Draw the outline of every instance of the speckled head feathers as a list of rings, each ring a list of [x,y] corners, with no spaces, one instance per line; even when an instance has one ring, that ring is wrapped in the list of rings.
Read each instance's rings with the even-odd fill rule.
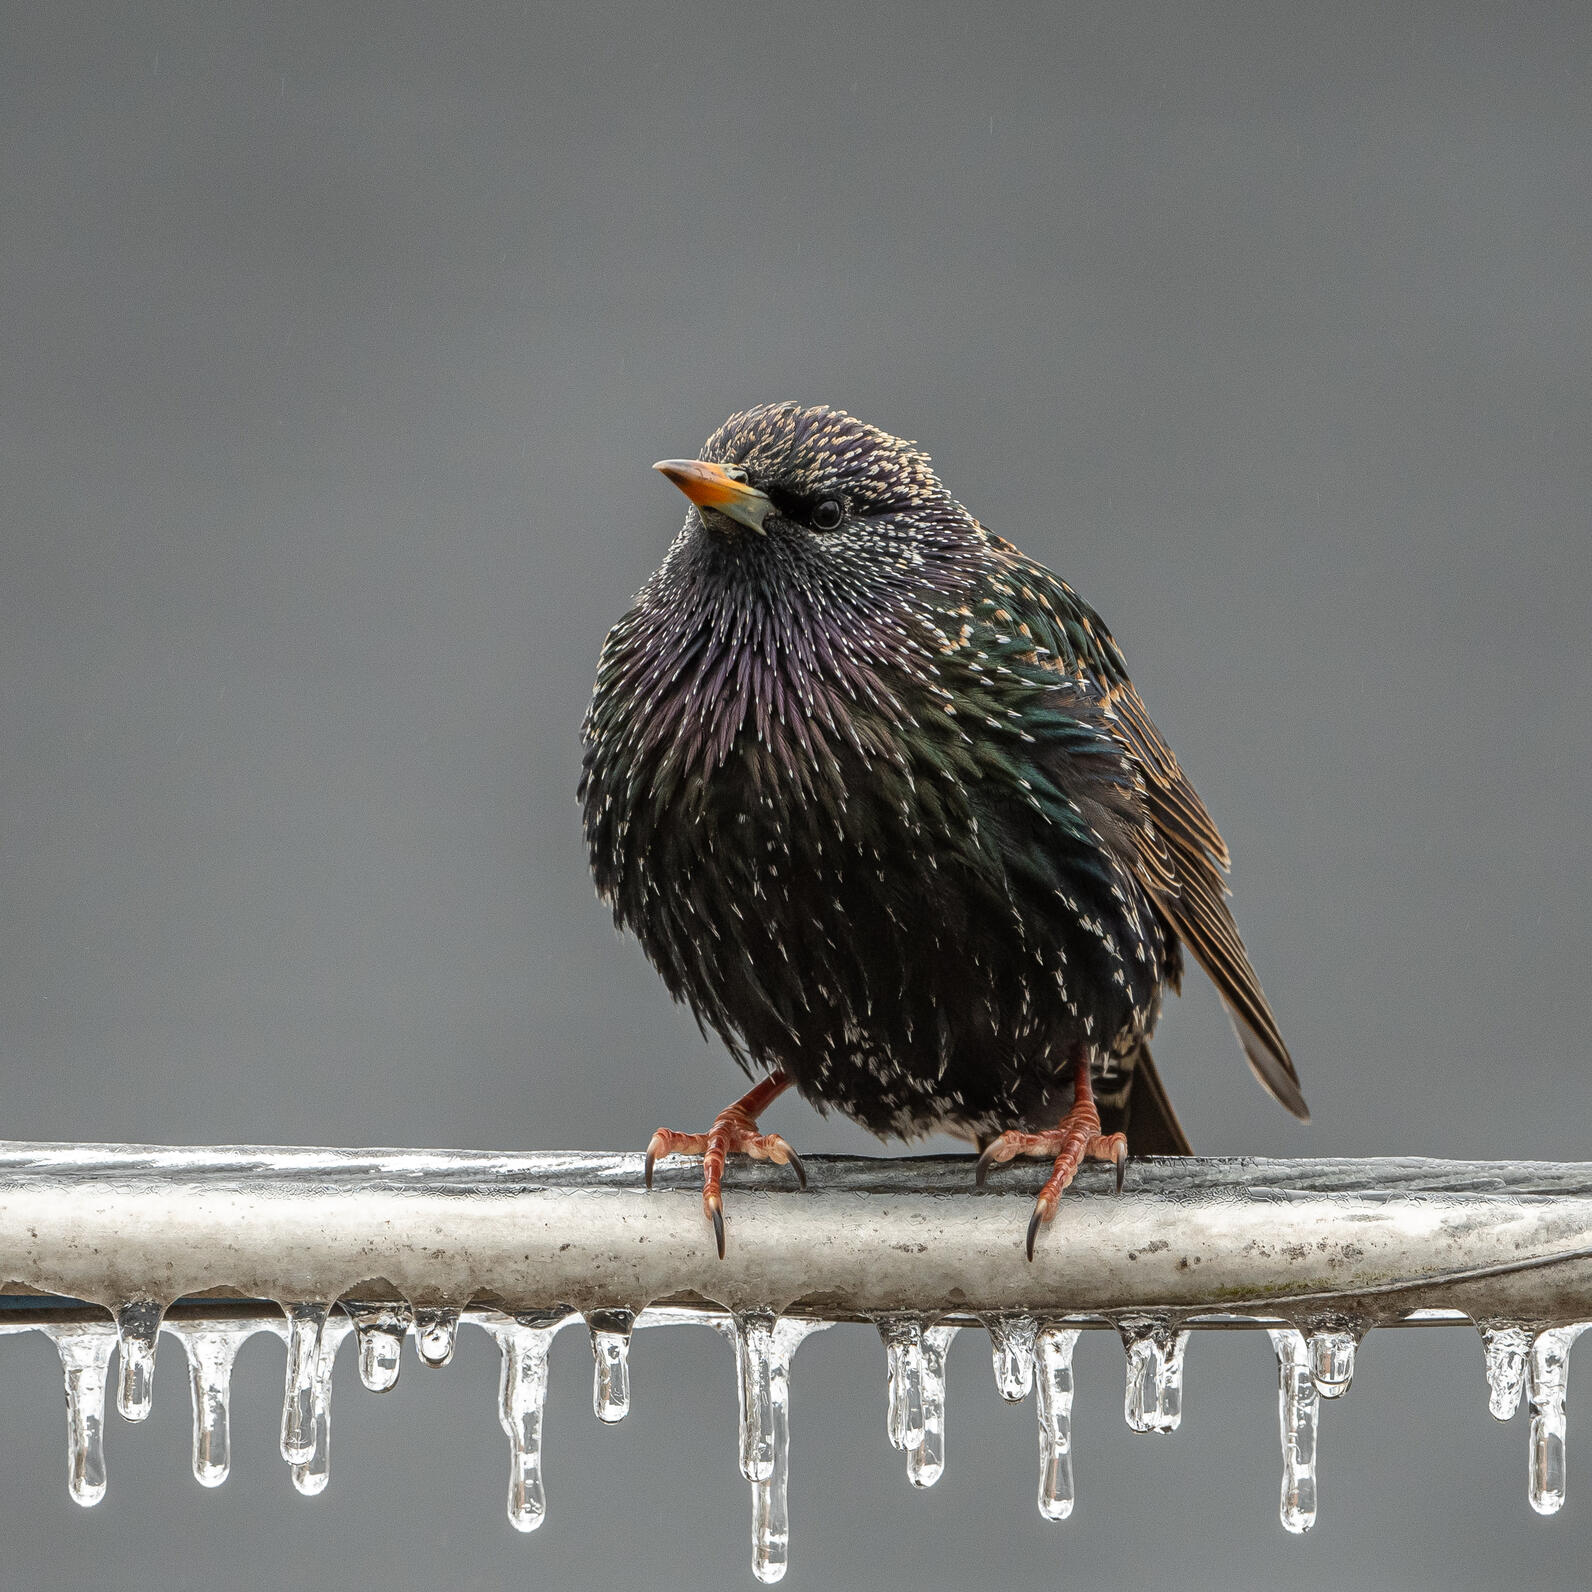
[[[740,467],[754,485],[799,498],[815,498],[827,494],[841,494],[854,512],[866,514],[948,503],[949,496],[933,471],[928,457],[915,445],[825,405],[805,407],[792,401],[757,406],[729,417],[712,435],[699,454],[701,460]]]

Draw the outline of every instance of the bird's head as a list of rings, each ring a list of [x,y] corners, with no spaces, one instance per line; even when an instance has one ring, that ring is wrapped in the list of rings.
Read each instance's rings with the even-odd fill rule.
[[[823,569],[900,574],[964,551],[979,531],[968,513],[952,499],[918,447],[826,406],[806,407],[788,402],[759,406],[732,416],[713,433],[696,460],[664,460],[654,465],[696,505],[686,530],[720,546],[735,546],[737,557],[761,566],[815,573]]]

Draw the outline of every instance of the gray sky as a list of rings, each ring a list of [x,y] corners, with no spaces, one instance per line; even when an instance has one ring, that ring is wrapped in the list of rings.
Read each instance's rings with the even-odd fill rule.
[[[1198,980],[1164,1019],[1156,1056],[1202,1152],[1585,1157],[1591,787],[1592,27],[1584,7],[991,7],[8,7],[0,72],[0,901],[0,1065],[11,1137],[640,1148],[655,1125],[702,1126],[738,1082],[591,897],[574,798],[580,720],[602,636],[673,537],[682,504],[646,466],[694,450],[729,410],[776,397],[833,403],[923,443],[963,502],[1085,592],[1123,640],[1139,687],[1233,846],[1237,910],[1317,1116],[1301,1129],[1252,1086],[1214,998]],[[1479,1344],[1466,1332],[1373,1337],[1351,1396],[1323,1414],[1321,1524],[1302,1542],[1277,1529],[1273,1371],[1259,1340],[1196,1342],[1181,1434],[1163,1444],[1122,1431],[1117,1346],[1080,1350],[1077,1516],[1048,1528],[1035,1515],[1031,1412],[1001,1408],[970,1336],[952,1354],[950,1469],[930,1498],[912,1495],[883,1436],[883,1351],[845,1329],[813,1340],[797,1358],[791,1586],[1045,1584],[1334,1586],[1581,1585],[1592,1542],[1592,1461],[1572,1411],[1570,1504],[1550,1522],[1525,1507],[1524,1430],[1487,1417]],[[279,1350],[245,1352],[232,1482],[206,1495],[186,1475],[186,1394],[168,1342],[149,1425],[110,1431],[111,1494],[89,1514],[66,1500],[57,1373],[43,1340],[0,1343],[7,1559],[18,1586],[231,1586],[737,1585],[749,1580],[728,1351],[707,1332],[641,1339],[632,1418],[604,1431],[588,1415],[586,1349],[569,1336],[554,1355],[547,1528],[523,1541],[501,1519],[506,1465],[486,1339],[376,1401],[342,1368],[332,1488],[299,1501],[274,1454]],[[807,1151],[878,1148],[790,1100],[768,1122]]]

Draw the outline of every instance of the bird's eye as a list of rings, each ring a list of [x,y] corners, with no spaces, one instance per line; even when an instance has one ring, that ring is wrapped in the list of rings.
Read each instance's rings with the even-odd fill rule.
[[[811,512],[809,522],[814,529],[821,531],[832,531],[838,528],[844,519],[844,508],[838,499],[827,498],[817,503]]]

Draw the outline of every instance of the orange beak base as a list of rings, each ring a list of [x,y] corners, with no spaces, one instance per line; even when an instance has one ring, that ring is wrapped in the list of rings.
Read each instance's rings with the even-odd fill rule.
[[[763,522],[774,507],[766,495],[732,475],[722,465],[694,460],[662,460],[652,466],[674,484],[697,506],[712,509],[762,534],[764,530]]]

